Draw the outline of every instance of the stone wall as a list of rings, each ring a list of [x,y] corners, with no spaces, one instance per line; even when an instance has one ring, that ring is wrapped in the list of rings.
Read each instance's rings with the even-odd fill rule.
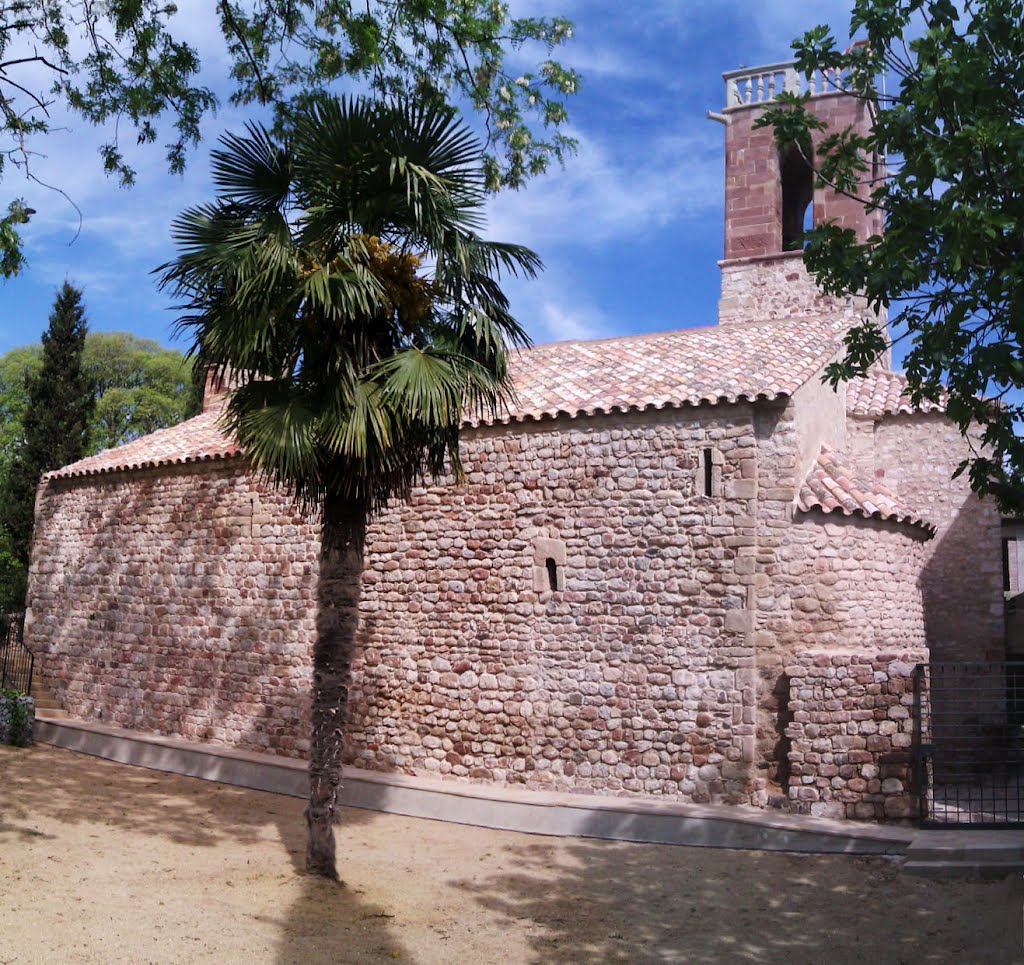
[[[804,266],[802,250],[764,257],[721,262],[721,297],[719,303],[719,324],[732,324],[776,319],[780,320],[829,316],[849,316],[853,325],[856,315],[864,309],[859,299],[836,298],[820,291]]]
[[[921,586],[926,623],[927,644],[934,660],[1005,660],[1001,519],[993,500],[982,500],[971,493],[967,473],[952,479],[959,462],[968,456],[969,448],[955,425],[940,413],[886,416],[878,420],[851,419],[850,448],[859,468],[870,466],[914,511],[938,525],[936,536],[928,543],[922,565]]]
[[[773,632],[776,645],[790,653],[806,648],[806,640],[813,639],[818,649],[837,648],[870,650],[923,649],[925,642],[922,598],[917,582],[930,541],[927,533],[919,528],[856,516],[815,512],[798,513],[784,546],[780,547],[773,605],[762,611],[762,627]]]
[[[475,429],[465,437],[466,477],[457,488],[442,478],[373,523],[364,582],[360,652],[355,668],[348,760],[357,767],[594,793],[675,795],[696,802],[766,803],[773,781],[786,786],[791,747],[788,668],[809,645],[865,653],[921,646],[923,627],[917,580],[924,553],[921,533],[877,521],[816,514],[792,519],[802,444],[793,405],[782,401]],[[298,757],[308,750],[309,664],[316,606],[318,531],[281,493],[265,491],[236,461],[49,482],[40,497],[27,632],[45,684],[73,716]],[[713,494],[704,495],[704,450],[714,451]]]
[[[787,671],[792,719],[787,728],[790,747],[789,795],[794,809],[818,816],[875,820],[913,818],[917,812],[913,767],[914,713],[913,672],[916,664],[927,661],[927,651],[915,650],[881,652],[874,650],[866,652],[807,651],[799,653]]]
[[[785,669],[810,642],[825,647],[883,651],[924,645],[924,621],[919,583],[928,540],[924,531],[875,520],[819,512],[794,515],[794,496],[801,476],[801,454],[807,449],[806,420],[801,423],[796,403],[785,407],[761,405],[757,411],[756,433],[759,440],[759,486],[755,513],[758,521],[757,562],[753,591],[752,638],[757,661],[757,759],[770,786],[785,794],[788,777],[789,684]]]
[[[790,692],[785,669],[811,643],[823,650],[856,650],[866,653],[925,647],[925,631],[921,592],[918,583],[927,546],[927,534],[911,527],[858,517],[816,513],[800,515],[786,531],[771,565],[772,579],[759,607],[757,626],[758,664],[762,682],[759,703],[758,754],[771,762],[769,777],[785,786],[789,746],[786,729],[793,709],[785,704]]]
[[[681,795],[695,801],[749,801],[753,788],[753,660],[741,619],[749,576],[742,544],[755,540],[747,490],[756,485],[756,451],[748,405],[487,430],[468,438],[466,480],[454,494],[442,486],[428,488],[380,522],[366,581],[364,670],[355,694],[354,745],[361,765],[550,788]],[[703,495],[702,452],[710,446],[721,456],[716,494]],[[559,589],[538,589],[539,559],[550,551]]]
[[[25,642],[35,651],[41,682],[71,715],[122,726],[298,756],[307,750],[310,639],[314,629],[318,531],[280,494],[263,492],[235,462],[154,469],[48,482],[38,501]]]
[[[755,793],[753,660],[743,613],[753,572],[756,453],[749,405],[484,429],[466,438],[466,481],[453,493],[441,479],[374,523],[364,584],[362,653],[356,668],[349,756],[359,766],[586,791],[676,794],[697,801],[749,801]],[[236,462],[50,482],[42,495],[30,591],[29,645],[39,654],[43,679],[74,716],[293,755],[306,751],[309,661],[315,603],[317,528],[296,514],[283,497],[262,491]],[[702,452],[717,452],[716,495],[703,495]],[[536,588],[553,558],[558,589]]]
[[[797,469],[797,478],[803,480],[816,463],[824,444],[835,450],[844,451],[846,447],[847,420],[847,388],[845,382],[836,387],[822,381],[822,373],[817,373],[792,394],[792,418],[800,440],[799,461]]]

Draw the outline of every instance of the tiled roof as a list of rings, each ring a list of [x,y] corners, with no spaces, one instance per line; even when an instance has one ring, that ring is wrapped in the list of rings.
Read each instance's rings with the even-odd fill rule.
[[[853,415],[879,418],[884,415],[919,412],[943,412],[945,405],[925,400],[918,406],[914,406],[907,391],[907,378],[899,373],[888,371],[872,371],[866,377],[850,379],[847,389],[847,412]]]
[[[868,518],[887,519],[920,527],[930,533],[935,533],[935,526],[915,513],[897,496],[881,483],[862,479],[846,468],[847,456],[824,445],[800,488],[797,498],[797,508],[803,512],[818,509],[825,513],[840,512],[844,515],[858,515]]]
[[[662,333],[597,340],[558,342],[538,345],[512,359],[511,368],[518,402],[504,418],[481,421],[522,421],[560,415],[576,416],[723,402],[767,400],[791,394],[836,354],[848,321],[803,319],[685,329]]]
[[[132,469],[150,466],[191,463],[227,458],[241,453],[239,447],[218,428],[217,423],[221,413],[221,408],[215,408],[175,426],[154,432],[117,448],[106,450],[47,474],[49,479],[93,474],[122,469]]]
[[[468,424],[521,421],[561,415],[576,416],[725,402],[768,400],[788,396],[811,377],[838,351],[845,328],[844,321],[794,320],[685,329],[671,332],[587,341],[570,341],[537,345],[514,356],[510,363],[517,396],[516,403],[498,419],[468,419]],[[241,451],[217,429],[218,408],[197,417],[52,472],[49,477],[65,477],[150,466],[200,461],[235,456]]]

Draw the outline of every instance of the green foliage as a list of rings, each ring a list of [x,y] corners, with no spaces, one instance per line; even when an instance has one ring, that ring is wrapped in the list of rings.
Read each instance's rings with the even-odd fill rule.
[[[489,142],[497,148],[483,158],[490,186],[518,186],[575,147],[575,142],[557,130],[568,119],[564,99],[578,90],[579,76],[546,55],[534,69],[512,73],[505,62],[509,52],[528,46],[548,54],[572,36],[573,24],[564,18],[509,17],[508,4],[497,0],[390,0],[298,2],[284,12],[268,0],[257,0],[248,11],[239,4],[221,4],[221,26],[233,57],[234,103],[275,103],[278,107],[279,131],[286,128],[294,112],[322,98],[345,75],[363,79],[375,94],[415,99],[436,108],[457,101],[466,102],[485,117]]]
[[[2,688],[0,692],[0,696],[6,703],[9,720],[8,727],[7,743],[16,746],[26,746],[28,742],[28,711],[21,699],[26,696],[16,689],[12,688]]]
[[[32,532],[35,494],[41,474],[77,460],[85,454],[89,421],[94,405],[94,395],[82,367],[86,325],[80,291],[65,281],[56,298],[48,330],[43,336],[42,363],[38,373],[27,380],[27,404],[23,416],[23,435],[13,454],[3,495],[2,522],[10,534],[16,557],[27,566]]]
[[[87,331],[82,366],[96,399],[89,425],[86,455],[125,443],[153,431],[176,424],[201,411],[203,372],[195,373],[191,361],[177,351],[161,347],[156,341],[125,332],[105,333]],[[38,374],[42,364],[42,346],[37,344],[13,349],[0,357],[0,488],[4,482],[14,450],[24,434],[24,416],[28,401],[26,378]]]
[[[552,50],[572,37],[572,24],[563,18],[509,17],[508,4],[497,0],[302,0],[284,5],[270,0],[218,0],[215,8],[230,57],[231,103],[273,105],[278,134],[288,130],[292,118],[346,78],[365,84],[378,95],[413,97],[432,106],[469,105],[485,118],[489,149],[485,161],[489,186],[517,186],[574,150],[575,142],[560,130],[567,119],[565,99],[578,89],[579,77],[550,57]],[[188,150],[199,140],[201,119],[217,105],[213,92],[198,82],[199,53],[177,35],[176,5],[158,0],[110,0],[100,5],[86,0],[0,0],[0,178],[10,164],[32,180],[32,146],[51,130],[50,107],[61,102],[93,124],[107,124],[114,136],[100,148],[104,169],[128,186],[136,179],[118,138],[128,132],[141,144],[154,143],[169,120],[173,131],[164,151],[171,172],[183,170]],[[0,223],[0,274],[8,278],[24,264],[18,228],[32,213],[16,200]],[[509,70],[510,55],[522,58],[524,47],[532,69]]]
[[[496,280],[501,271],[534,275],[540,259],[526,248],[479,239],[486,196],[480,143],[445,109],[399,102],[385,106],[362,99],[324,99],[295,120],[286,150],[266,129],[250,124],[246,136],[227,136],[212,157],[218,200],[184,212],[172,226],[180,256],[160,269],[161,283],[186,301],[179,325],[193,334],[199,363],[240,373],[244,384],[232,395],[227,414],[230,427],[257,466],[278,482],[290,484],[308,505],[321,506],[327,494],[345,501],[356,515],[377,509],[425,474],[458,465],[458,428],[463,410],[494,411],[508,392],[505,346],[526,341]]]
[[[24,563],[15,555],[12,541],[10,535],[4,528],[0,527],[0,614],[23,610],[27,588],[27,569]]]
[[[1024,99],[1024,6],[1017,0],[855,0],[850,35],[862,32],[866,41],[841,52],[826,27],[816,27],[795,43],[799,69],[807,73],[817,68],[846,75],[848,88],[867,103],[873,119],[869,135],[837,131],[820,142],[814,159],[821,182],[867,199],[868,205],[885,213],[886,234],[863,241],[832,223],[810,232],[804,260],[827,292],[839,295],[862,292],[874,309],[888,308],[893,327],[908,344],[905,367],[913,400],[940,399],[943,385],[948,388],[948,413],[966,435],[973,424],[982,428],[983,441],[966,464],[976,491],[997,493],[1007,508],[1024,509],[1024,442],[1013,430],[1024,415],[1024,263],[1019,254],[1024,223],[1024,130],[1021,107]],[[866,320],[847,334],[847,358],[829,367],[833,384],[862,372],[886,348],[880,329]],[[815,128],[802,99],[788,96],[767,112],[762,122],[775,125],[777,139],[790,144]],[[893,161],[888,179],[869,182],[864,158],[876,153]]]
[[[141,338],[126,332],[94,333],[87,334],[83,359],[83,369],[96,397],[96,403],[90,426],[87,450],[89,454],[120,445],[161,428],[176,424],[198,413],[202,407],[201,383],[197,386],[191,362],[178,351],[162,348],[155,340]]]
[[[9,278],[20,272],[25,262],[20,234],[16,226],[27,223],[34,211],[26,207],[23,200],[17,199],[8,205],[7,213],[0,221],[0,277]],[[2,171],[4,158],[0,151],[0,171]]]
[[[38,373],[42,359],[42,348],[41,343],[12,350],[0,357],[0,488],[4,484],[13,452],[23,435],[23,419],[28,402],[27,381],[30,376]]]

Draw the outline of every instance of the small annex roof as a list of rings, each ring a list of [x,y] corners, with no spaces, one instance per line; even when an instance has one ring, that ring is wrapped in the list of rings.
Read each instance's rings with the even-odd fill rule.
[[[537,345],[516,354],[509,363],[517,398],[498,418],[467,419],[469,426],[668,408],[692,405],[768,400],[790,396],[838,352],[846,325],[842,320],[799,319],[707,327],[596,340],[557,342]],[[47,478],[62,478],[131,469],[206,461],[240,455],[240,448],[217,428],[221,406],[189,420],[50,472]]]
[[[850,415],[877,418],[892,414],[944,412],[944,404],[924,400],[916,407],[910,398],[906,376],[900,373],[883,370],[870,371],[866,376],[850,379],[847,388],[847,411]]]
[[[868,481],[846,468],[849,460],[843,453],[823,445],[821,450],[799,489],[796,502],[797,508],[804,513],[817,509],[826,514],[836,512],[847,516],[854,515],[903,523],[918,527],[933,535],[936,527],[907,506],[899,497],[878,481]]]

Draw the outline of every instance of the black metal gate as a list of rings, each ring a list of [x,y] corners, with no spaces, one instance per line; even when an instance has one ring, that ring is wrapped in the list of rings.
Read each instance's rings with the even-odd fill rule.
[[[0,689],[12,688],[30,696],[34,667],[34,655],[25,646],[23,641],[24,625],[24,614],[0,614]]]
[[[1024,827],[1024,662],[935,662],[915,668],[915,708],[918,788],[922,824],[929,827]]]

